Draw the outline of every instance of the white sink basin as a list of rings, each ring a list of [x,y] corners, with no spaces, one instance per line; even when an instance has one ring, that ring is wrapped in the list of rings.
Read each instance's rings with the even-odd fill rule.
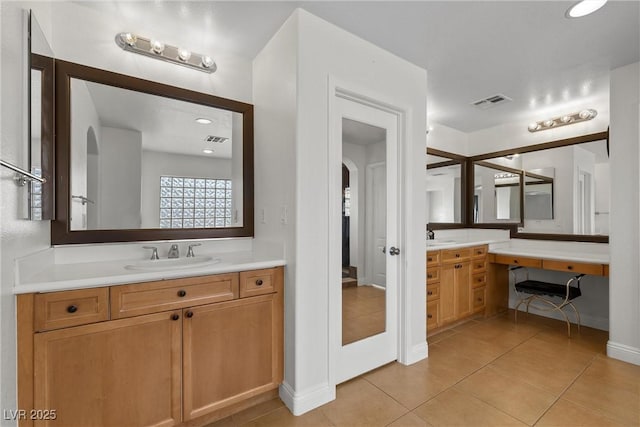
[[[185,269],[192,267],[202,266],[206,264],[216,264],[222,261],[218,258],[214,258],[209,256],[194,256],[196,257],[153,260],[146,260],[127,265],[123,268],[130,270],[145,270],[149,271],[162,270]]]
[[[453,240],[445,240],[435,239],[433,240],[427,240],[427,246],[432,246],[447,245],[454,244],[457,242]]]

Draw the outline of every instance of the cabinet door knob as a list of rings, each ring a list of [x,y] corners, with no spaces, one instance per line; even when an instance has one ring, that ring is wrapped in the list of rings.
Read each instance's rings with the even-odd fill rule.
[[[573,270],[573,266],[571,265],[569,265],[567,266],[568,270]]]
[[[257,281],[256,279],[256,283],[255,281],[256,286],[261,286],[263,285],[263,281],[262,279],[258,279]]]
[[[433,259],[430,257],[428,257],[427,261],[428,259],[428,262],[431,262]]]
[[[184,290],[179,290],[177,294],[180,297],[185,297],[186,295],[186,291]]]
[[[175,321],[179,320],[179,317],[181,317],[177,314],[173,314],[171,317],[171,319]]]
[[[432,291],[428,291],[427,294],[428,295],[433,295],[433,292]]]
[[[428,314],[427,317],[427,318],[431,319],[433,317],[432,314]]]
[[[185,316],[188,318],[192,318],[194,314],[193,312],[189,310],[189,312],[188,310],[185,314]]]
[[[67,312],[70,313],[75,313],[78,309],[79,308],[75,305],[71,305],[67,307]]]
[[[428,274],[427,276],[428,278],[432,278],[434,277],[430,274]]]
[[[457,258],[459,258],[461,255],[458,253],[456,253],[455,256]]]

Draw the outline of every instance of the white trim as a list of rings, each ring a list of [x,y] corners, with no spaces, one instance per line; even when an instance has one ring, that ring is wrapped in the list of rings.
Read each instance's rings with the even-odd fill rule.
[[[405,365],[411,365],[415,363],[428,357],[428,344],[425,340],[425,342],[415,345],[412,347],[411,351],[406,354],[403,360],[399,360],[399,362]]]
[[[324,383],[315,388],[310,389],[300,393],[295,391],[286,381],[279,386],[279,396],[293,415],[298,416],[327,403],[335,399],[335,386],[331,386],[327,383]]]
[[[607,344],[607,356],[616,359],[636,365],[640,365],[640,348],[638,348],[614,342],[609,340]]]

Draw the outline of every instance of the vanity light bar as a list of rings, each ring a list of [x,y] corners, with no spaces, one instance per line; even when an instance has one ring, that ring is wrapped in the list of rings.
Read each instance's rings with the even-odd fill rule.
[[[124,32],[116,35],[115,40],[116,44],[124,50],[173,63],[208,73],[214,73],[217,69],[217,65],[213,59],[209,56],[193,52],[186,49],[162,43],[161,41],[149,39],[130,33]]]
[[[593,119],[597,116],[597,111],[594,109],[586,109],[578,112],[542,121],[534,122],[528,125],[529,132],[535,132],[577,123]]]

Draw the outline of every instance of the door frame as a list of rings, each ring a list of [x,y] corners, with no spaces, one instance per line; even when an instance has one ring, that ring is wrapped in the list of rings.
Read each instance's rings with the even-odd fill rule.
[[[332,190],[340,186],[341,175],[334,166],[342,164],[342,138],[335,137],[334,130],[337,98],[349,100],[393,114],[397,117],[398,181],[398,204],[397,208],[398,230],[398,241],[394,243],[402,249],[406,248],[407,239],[406,218],[407,190],[405,170],[408,146],[408,137],[407,132],[411,124],[411,108],[397,105],[389,100],[386,96],[352,82],[347,82],[332,75],[328,75],[328,127],[327,131],[328,137],[327,151],[328,155],[328,186],[327,190],[328,210],[328,278],[329,282],[328,291],[329,310],[328,323],[328,360],[329,386],[334,390],[337,383],[336,366],[341,345],[341,288],[331,284],[340,283],[340,269],[332,266],[340,266],[341,233],[340,206],[336,197],[332,197]],[[401,252],[398,267],[397,290],[397,359],[400,363],[407,364],[413,363],[412,356],[415,350],[411,344],[411,326],[409,293],[407,289],[407,264]]]

